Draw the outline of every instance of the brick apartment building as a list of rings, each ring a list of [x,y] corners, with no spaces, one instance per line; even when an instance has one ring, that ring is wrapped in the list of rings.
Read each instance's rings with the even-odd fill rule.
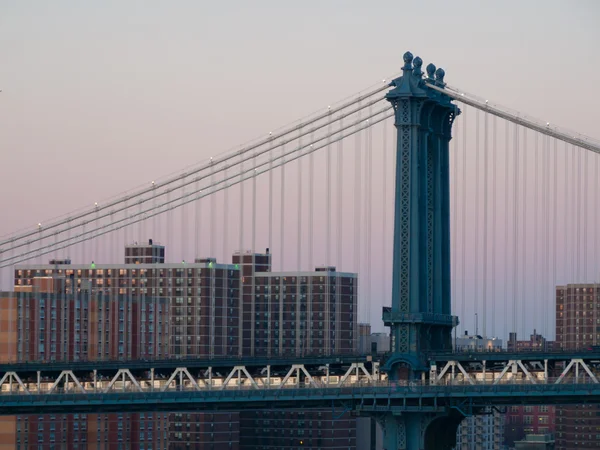
[[[595,345],[600,345],[600,284],[569,284],[556,287],[556,342],[560,349],[567,350],[585,350]],[[591,448],[600,448],[600,405],[572,405],[568,406],[556,406],[556,449]]]
[[[554,433],[556,420],[556,406],[552,405],[542,405],[540,406],[513,406],[509,407],[506,414],[504,438],[504,442],[508,447],[513,447],[517,441],[524,440],[526,435],[535,434],[541,435]],[[555,341],[550,341],[545,338],[534,329],[533,334],[529,335],[529,340],[517,340],[517,334],[513,332],[509,334],[509,339],[507,343],[507,350],[520,352],[535,351],[549,352],[557,349],[557,345]]]
[[[0,361],[37,361],[127,359],[162,357],[269,356],[325,355],[356,352],[357,338],[356,301],[356,275],[335,272],[335,268],[318,268],[313,272],[271,273],[271,254],[235,253],[232,264],[218,264],[214,258],[197,259],[194,263],[166,264],[164,248],[151,242],[147,244],[126,246],[124,264],[73,265],[69,260],[54,260],[47,264],[15,267],[15,292],[0,294]],[[272,411],[263,413],[269,425],[258,428],[247,425],[256,419],[257,413],[203,413],[71,415],[7,418],[0,422],[0,450],[5,441],[10,448],[54,448],[71,442],[69,448],[200,449],[257,449],[252,442],[265,442],[264,448],[287,448],[294,445],[296,436],[278,434],[282,427],[310,434],[318,422],[322,427],[307,448],[338,448],[341,441],[351,449],[355,444],[355,420],[345,416],[334,421],[324,412],[307,412],[301,421],[295,414]],[[277,444],[266,445],[271,436]]]

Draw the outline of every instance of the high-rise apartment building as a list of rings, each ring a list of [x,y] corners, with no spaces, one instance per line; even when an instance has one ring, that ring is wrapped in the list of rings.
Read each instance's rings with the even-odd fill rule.
[[[125,264],[148,264],[165,263],[165,247],[161,245],[154,243],[152,239],[150,239],[147,244],[138,244],[137,242],[125,246]]]
[[[473,416],[465,418],[461,423],[458,429],[455,450],[499,450],[503,448],[505,420],[505,416],[495,411],[489,410],[486,414]]]
[[[316,268],[314,272],[271,273],[271,254],[235,253],[232,264],[220,264],[213,258],[170,264],[164,263],[165,248],[149,241],[148,245],[130,245],[125,248],[125,264],[101,264],[77,265],[68,260],[53,260],[50,264],[15,267],[15,292],[0,294],[0,361],[162,358],[163,357],[261,356],[287,356],[320,355],[356,352],[357,338],[357,275],[336,272],[334,267]],[[9,430],[8,441],[16,448],[27,448],[34,444],[73,442],[73,448],[150,448],[237,449],[241,443],[275,438],[275,448],[289,448],[295,442],[280,435],[279,417],[285,417],[285,427],[313,432],[301,424],[321,423],[323,427],[304,448],[338,448],[343,441],[344,448],[355,448],[356,420],[346,415],[335,420],[322,411],[308,411],[302,420],[293,414],[271,411],[262,413],[267,424],[259,430],[242,425],[255,420],[256,412],[204,413],[70,415],[8,418],[0,422],[1,430]],[[246,429],[247,439],[240,432]]]
[[[537,434],[544,435],[554,433],[555,425],[556,407],[552,405],[530,406],[522,406],[512,406],[507,409],[505,431],[505,444],[512,448],[516,442],[525,439],[527,435]],[[518,340],[516,332],[509,333],[509,338],[507,344],[507,351],[524,352],[540,352],[551,351],[555,349],[555,341],[549,341],[540,334],[539,335],[534,328],[533,334],[529,335],[529,340]]]
[[[507,409],[505,431],[505,439],[504,441],[507,446],[512,447],[516,441],[524,440],[527,435],[534,434],[554,434],[555,426],[556,407],[551,405],[545,405],[537,406],[529,405],[527,406],[512,406]]]
[[[563,350],[584,350],[600,343],[600,284],[569,284],[556,287],[556,345]],[[556,448],[562,450],[577,448],[600,448],[600,405],[571,405],[556,407]]]

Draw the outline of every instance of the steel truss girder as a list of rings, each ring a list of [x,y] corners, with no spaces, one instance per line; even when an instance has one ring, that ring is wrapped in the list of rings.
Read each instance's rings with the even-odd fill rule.
[[[225,389],[228,385],[232,378],[236,375],[238,376],[238,386],[241,386],[242,380],[242,374],[244,374],[254,388],[258,390],[258,385],[254,379],[247,370],[245,366],[235,366],[226,378],[221,387],[221,389]]]
[[[509,383],[520,374],[525,377],[516,381],[517,385],[524,381],[531,384],[549,383],[558,384],[563,383],[566,378],[573,374],[577,381],[580,376],[589,377],[593,383],[600,383],[598,374],[598,361],[594,360],[587,361],[581,358],[565,359],[565,366],[559,378],[555,381],[549,377],[548,359],[539,360],[529,359],[524,360],[516,359],[510,359],[503,362],[496,360],[492,361],[491,368],[486,364],[486,360],[477,361],[473,360],[468,361],[462,360],[448,360],[439,372],[435,363],[431,365],[429,376],[429,385],[435,385],[444,384],[443,380],[450,380],[452,384],[456,383],[458,372],[462,373],[464,380],[470,384],[489,383],[495,385],[502,383]]]
[[[375,381],[375,377],[376,367],[373,368],[374,374],[370,374],[366,369],[363,363],[353,363],[348,369],[339,382],[337,386],[342,386],[347,379],[354,373],[356,374],[356,379],[358,382],[361,372],[365,376],[368,382]]]
[[[139,392],[143,391],[139,383],[131,373],[128,369],[119,369],[107,386],[104,390],[105,393],[110,391],[113,387],[117,381],[122,380],[122,390],[125,390],[126,380],[127,378],[131,384],[136,387]]]
[[[583,368],[586,373],[587,373],[594,383],[598,384],[598,379],[593,373],[583,359],[572,359],[562,372],[560,376],[554,384],[560,384],[573,368],[575,371],[575,379],[578,380],[579,378],[579,367]]]
[[[1,392],[5,383],[8,384],[9,392],[13,393],[13,382],[16,382],[22,390],[28,394],[30,394],[30,392],[24,384],[23,382],[16,372],[6,372],[0,380],[0,390]]]
[[[48,391],[48,395],[49,394],[53,393],[55,389],[59,386],[60,383],[63,379],[65,385],[68,387],[69,379],[77,386],[82,393],[86,392],[84,388],[79,381],[72,371],[68,370],[63,370],[59,375]]]
[[[47,394],[63,394],[61,387],[65,387],[64,393],[87,393],[108,394],[112,393],[161,392],[166,393],[176,390],[206,391],[213,390],[223,390],[246,386],[254,390],[263,390],[301,387],[306,381],[306,387],[317,388],[363,385],[374,385],[386,378],[379,373],[379,362],[372,362],[370,367],[368,363],[358,362],[349,363],[335,369],[335,375],[331,371],[329,365],[306,365],[302,364],[253,366],[238,365],[224,371],[219,367],[223,374],[216,372],[214,367],[208,367],[199,371],[196,367],[176,367],[170,370],[150,368],[143,372],[124,367],[109,370],[95,369],[91,372],[76,373],[72,370],[57,371],[49,377],[40,370],[34,373],[11,371],[0,373],[0,395],[18,391],[14,388],[19,385],[18,392]]]

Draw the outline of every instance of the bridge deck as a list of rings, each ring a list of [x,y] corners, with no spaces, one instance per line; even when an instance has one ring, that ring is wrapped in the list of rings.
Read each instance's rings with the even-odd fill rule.
[[[160,411],[212,411],[216,410],[325,408],[338,407],[367,412],[372,410],[401,411],[418,410],[422,411],[455,408],[467,413],[474,408],[521,404],[567,404],[600,403],[600,384],[534,385],[491,385],[427,386],[423,385],[401,386],[386,383],[381,385],[347,387],[271,389],[185,390],[175,390],[164,392],[141,392],[66,394],[13,394],[0,396],[0,415],[63,413],[90,413]]]

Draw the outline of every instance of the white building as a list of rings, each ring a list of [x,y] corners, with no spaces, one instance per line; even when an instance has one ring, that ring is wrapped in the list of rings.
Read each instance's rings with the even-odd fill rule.
[[[471,351],[483,352],[488,351],[502,351],[502,340],[494,337],[492,338],[483,337],[479,335],[468,335],[468,331],[465,331],[465,335],[457,337],[454,341],[454,347],[456,351],[462,351],[466,352]]]
[[[504,442],[504,437],[505,415],[492,411],[487,414],[469,417],[464,419],[459,427],[457,434],[457,444],[454,450],[505,450]]]

